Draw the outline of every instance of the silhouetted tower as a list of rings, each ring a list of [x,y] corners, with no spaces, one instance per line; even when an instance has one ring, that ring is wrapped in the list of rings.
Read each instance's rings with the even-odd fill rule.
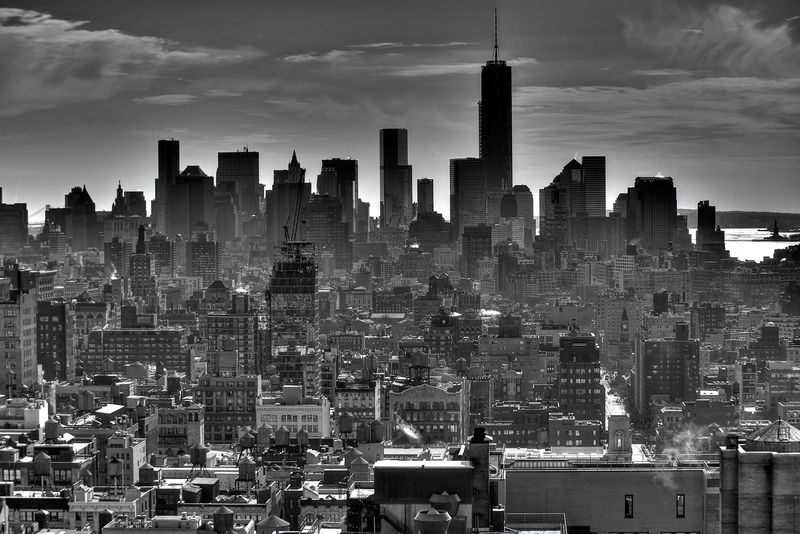
[[[479,104],[479,157],[486,161],[486,192],[504,191],[510,189],[513,185],[512,150],[512,102],[511,98],[512,78],[511,67],[500,59],[497,35],[497,14],[495,9],[495,34],[493,58],[481,68],[481,100]]]
[[[417,180],[417,196],[418,214],[427,213],[432,213],[434,210],[434,187],[433,180],[428,178],[422,178]]]
[[[158,140],[158,176],[155,182],[155,197],[151,211],[152,215],[154,219],[157,231],[166,234],[168,230],[167,206],[168,206],[169,187],[174,184],[174,180],[180,171],[180,145],[178,140]]]
[[[407,227],[412,219],[412,168],[408,163],[408,131],[404,129],[380,129],[380,196],[381,204],[380,209],[381,227]]]

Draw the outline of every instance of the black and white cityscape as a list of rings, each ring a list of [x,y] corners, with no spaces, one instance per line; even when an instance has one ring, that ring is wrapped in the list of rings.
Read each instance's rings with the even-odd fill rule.
[[[789,1],[755,8],[743,2],[575,2],[321,3],[300,6],[213,2],[117,5],[82,2],[0,9],[0,115],[0,267],[0,534],[354,534],[800,533],[800,217],[797,169],[800,164],[800,10]]]

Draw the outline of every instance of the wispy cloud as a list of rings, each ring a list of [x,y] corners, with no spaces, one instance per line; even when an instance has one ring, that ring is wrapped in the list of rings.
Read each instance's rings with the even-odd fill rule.
[[[684,69],[652,69],[650,70],[642,70],[634,71],[634,73],[644,76],[690,76],[693,74],[689,71]]]
[[[189,94],[166,94],[162,95],[158,95],[133,99],[134,102],[140,104],[148,104],[172,106],[183,105],[192,103],[198,100],[197,96]]]
[[[71,21],[57,19],[47,14],[20,9],[0,8],[0,88],[0,116],[15,116],[31,110],[49,108],[65,103],[103,100],[123,91],[147,89],[160,75],[168,73],[171,77],[182,68],[200,65],[210,65],[244,60],[255,55],[254,51],[233,51],[187,48],[161,38],[129,35],[116,30],[85,30],[86,21]]]
[[[535,58],[525,57],[518,57],[506,62],[509,66],[516,67],[540,63]]]
[[[470,43],[459,41],[448,41],[450,42],[436,43],[412,43],[410,44],[398,42],[382,42],[351,45],[348,47],[359,49],[380,49],[403,48],[439,48],[465,46]]]
[[[351,61],[359,57],[364,52],[359,50],[346,51],[336,50],[332,50],[324,53],[313,53],[290,55],[283,58],[283,61],[290,63],[300,63],[323,62],[325,63]]]
[[[659,3],[659,12],[650,20],[623,17],[626,38],[630,44],[656,51],[670,67],[699,71],[711,71],[718,75],[747,76],[760,76],[778,78],[789,78],[800,74],[800,44],[793,41],[789,24],[768,25],[757,13],[727,5],[713,5],[702,11],[694,9],[682,9],[671,3]]]
[[[243,93],[239,92],[230,91],[225,89],[212,89],[205,92],[204,95],[210,97],[237,97],[242,96]]]
[[[421,77],[436,76],[456,74],[474,74],[480,71],[480,63],[452,63],[448,64],[432,64],[411,66],[388,72],[388,75],[404,77]]]

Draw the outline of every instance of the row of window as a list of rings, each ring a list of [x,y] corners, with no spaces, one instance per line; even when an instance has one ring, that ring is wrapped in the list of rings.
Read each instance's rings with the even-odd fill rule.
[[[625,518],[634,518],[634,496],[630,494],[626,494],[624,502],[624,510]],[[676,494],[676,518],[685,518],[685,494]]]

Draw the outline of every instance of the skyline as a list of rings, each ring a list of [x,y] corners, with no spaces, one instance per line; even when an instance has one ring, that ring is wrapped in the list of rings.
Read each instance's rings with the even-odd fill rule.
[[[0,114],[6,126],[0,134],[0,178],[5,202],[26,202],[31,214],[44,205],[60,206],[71,187],[85,183],[99,209],[110,209],[118,179],[125,190],[143,190],[148,203],[154,198],[158,139],[181,140],[181,168],[198,164],[208,175],[216,175],[217,153],[248,149],[260,152],[260,180],[270,189],[273,169],[285,169],[294,149],[314,185],[323,159],[351,157],[359,161],[359,192],[374,217],[379,215],[378,131],[383,128],[406,128],[414,178],[434,179],[435,209],[449,218],[449,159],[477,156],[481,66],[493,58],[493,5],[483,2],[378,4],[310,2],[302,6],[241,2],[234,11],[217,2],[138,3],[109,6],[81,1],[67,3],[23,2],[24,9],[0,8],[0,41],[9,52],[0,59]],[[749,2],[672,2],[668,7],[650,2],[508,2],[498,4],[499,54],[512,68],[514,183],[530,186],[538,213],[538,194],[575,155],[607,155],[606,208],[640,176],[672,175],[678,190],[678,206],[686,209],[707,198],[721,210],[797,211],[795,190],[800,157],[800,8],[787,0],[752,9]],[[766,186],[778,194],[763,195]]]

